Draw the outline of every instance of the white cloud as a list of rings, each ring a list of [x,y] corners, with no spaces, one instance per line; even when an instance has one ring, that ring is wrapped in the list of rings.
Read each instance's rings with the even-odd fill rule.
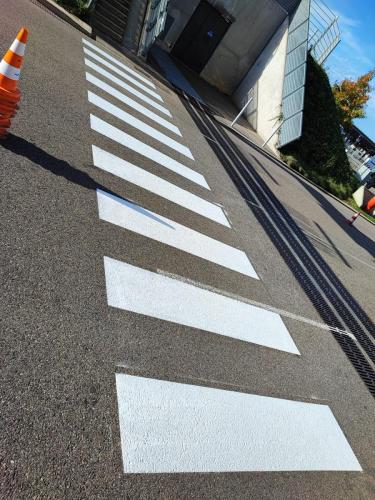
[[[333,12],[339,19],[338,21],[341,33],[341,41],[339,45],[332,53],[327,62],[328,71],[331,81],[341,80],[345,78],[355,79],[375,67],[375,60],[368,55],[374,53],[369,47],[361,45],[357,30],[361,26],[361,22],[356,19],[348,17],[338,11]]]
[[[341,26],[347,27],[351,27],[355,28],[360,26],[361,24],[361,22],[360,21],[356,19],[350,18],[341,13],[337,11],[333,10],[334,14],[338,17],[339,17],[339,22]]]
[[[350,29],[344,28],[342,31],[342,42],[348,46],[354,52],[354,56],[358,58],[360,61],[370,69],[374,64],[368,56],[367,56],[365,51],[360,43],[356,37]]]

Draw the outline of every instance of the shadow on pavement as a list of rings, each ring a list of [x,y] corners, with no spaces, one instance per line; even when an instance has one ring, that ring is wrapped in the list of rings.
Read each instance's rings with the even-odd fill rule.
[[[35,164],[56,175],[64,178],[70,182],[74,183],[87,189],[102,191],[104,195],[108,196],[118,203],[126,205],[129,208],[173,230],[176,229],[146,209],[134,203],[126,198],[115,193],[96,181],[86,173],[73,167],[67,162],[51,155],[32,143],[18,136],[9,134],[5,141],[0,142],[0,146],[17,155],[25,157]]]
[[[280,186],[280,184],[276,179],[276,178],[269,173],[269,172],[261,163],[256,157],[252,155],[252,160],[256,163],[257,163],[259,167],[263,170],[266,175],[271,178],[271,179],[276,185]]]
[[[363,232],[358,230],[355,225],[348,225],[346,222],[346,217],[336,208],[331,204],[327,198],[320,193],[318,189],[315,188],[301,178],[296,177],[296,179],[318,202],[322,208],[350,238],[354,240],[358,245],[366,250],[374,260],[375,252],[375,242],[364,234]]]
[[[314,221],[314,223],[333,249],[338,256],[346,266],[352,269],[352,267],[342,253],[338,248],[333,241],[324,230],[321,226],[321,225]]]
[[[105,187],[98,183],[86,173],[73,167],[67,162],[57,158],[48,153],[34,144],[18,136],[11,134],[9,134],[6,140],[0,142],[0,146],[17,155],[25,157],[37,165],[57,176],[63,177],[69,181],[85,188],[94,190],[99,189],[109,192]]]
[[[267,152],[267,159],[275,164],[278,168],[282,168],[295,178],[320,204],[324,211],[330,215],[346,234],[350,237],[359,245],[368,251],[373,258],[375,254],[375,242],[360,231],[354,226],[356,225],[350,226],[346,223],[347,218],[337,209],[329,201],[320,191],[297,173],[285,165],[279,160]],[[260,149],[260,147],[256,145],[237,131],[224,124],[221,124],[223,128],[228,130],[240,140],[251,147],[263,153]],[[253,157],[260,166],[260,163]]]
[[[329,266],[253,166],[225,132],[220,124],[214,121],[205,112],[188,102],[183,103],[203,134],[213,139],[207,142],[218,158],[247,204],[280,254],[286,264],[325,323],[331,327],[331,332],[347,356],[372,395],[375,397],[375,371],[370,361],[375,364],[375,326],[367,314]],[[352,335],[347,335],[344,331]]]

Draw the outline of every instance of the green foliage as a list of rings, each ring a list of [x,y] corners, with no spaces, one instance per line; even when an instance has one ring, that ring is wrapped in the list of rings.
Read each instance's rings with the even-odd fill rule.
[[[361,208],[357,205],[353,198],[349,198],[347,201],[348,204],[352,206],[355,210],[359,212],[367,219],[375,224],[375,217],[372,216],[366,212]]]
[[[85,16],[89,10],[87,6],[87,0],[55,0],[58,4],[67,9],[68,11],[81,18]]]
[[[357,187],[358,183],[351,169],[347,158],[343,141],[335,102],[327,75],[322,67],[309,55],[308,59],[303,129],[303,134],[300,139],[284,147],[281,151],[283,158],[290,166],[335,195],[343,199],[348,198]]]
[[[361,76],[357,80],[345,79],[341,82],[337,82],[332,86],[333,93],[336,103],[339,118],[343,126],[347,128],[351,125],[353,120],[357,118],[364,118],[366,115],[366,111],[365,107],[370,97],[372,89],[370,85],[371,81],[375,76],[375,69]]]

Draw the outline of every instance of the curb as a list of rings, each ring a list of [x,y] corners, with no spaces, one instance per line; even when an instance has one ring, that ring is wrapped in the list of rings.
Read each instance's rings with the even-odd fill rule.
[[[276,163],[281,167],[286,169],[302,179],[324,193],[350,210],[354,213],[358,213],[358,211],[344,201],[334,195],[311,180],[307,178],[284,162],[278,158],[268,151],[262,148],[254,142],[249,138],[237,130],[232,128],[226,123],[221,120],[216,120],[222,125],[230,131],[235,133],[239,135],[245,139],[250,145],[260,153],[266,156],[270,159]],[[375,223],[370,220],[364,216],[360,211],[359,216],[367,222],[375,226]]]
[[[92,28],[86,23],[72,14],[67,11],[62,7],[52,0],[37,0],[37,2],[41,4],[49,10],[54,14],[87,36],[92,37]]]

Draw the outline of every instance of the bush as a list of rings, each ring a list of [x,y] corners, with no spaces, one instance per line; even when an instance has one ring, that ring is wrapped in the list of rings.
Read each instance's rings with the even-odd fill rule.
[[[87,6],[87,0],[56,0],[57,3],[68,10],[68,11],[77,16],[83,18],[87,15],[89,9]]]
[[[339,121],[335,102],[327,75],[323,68],[309,55],[308,57],[304,114],[303,129],[303,134],[301,138],[281,149],[282,157],[290,166],[335,195],[343,199],[348,198],[357,187],[358,183],[351,169],[346,155],[345,148],[340,129]]]

